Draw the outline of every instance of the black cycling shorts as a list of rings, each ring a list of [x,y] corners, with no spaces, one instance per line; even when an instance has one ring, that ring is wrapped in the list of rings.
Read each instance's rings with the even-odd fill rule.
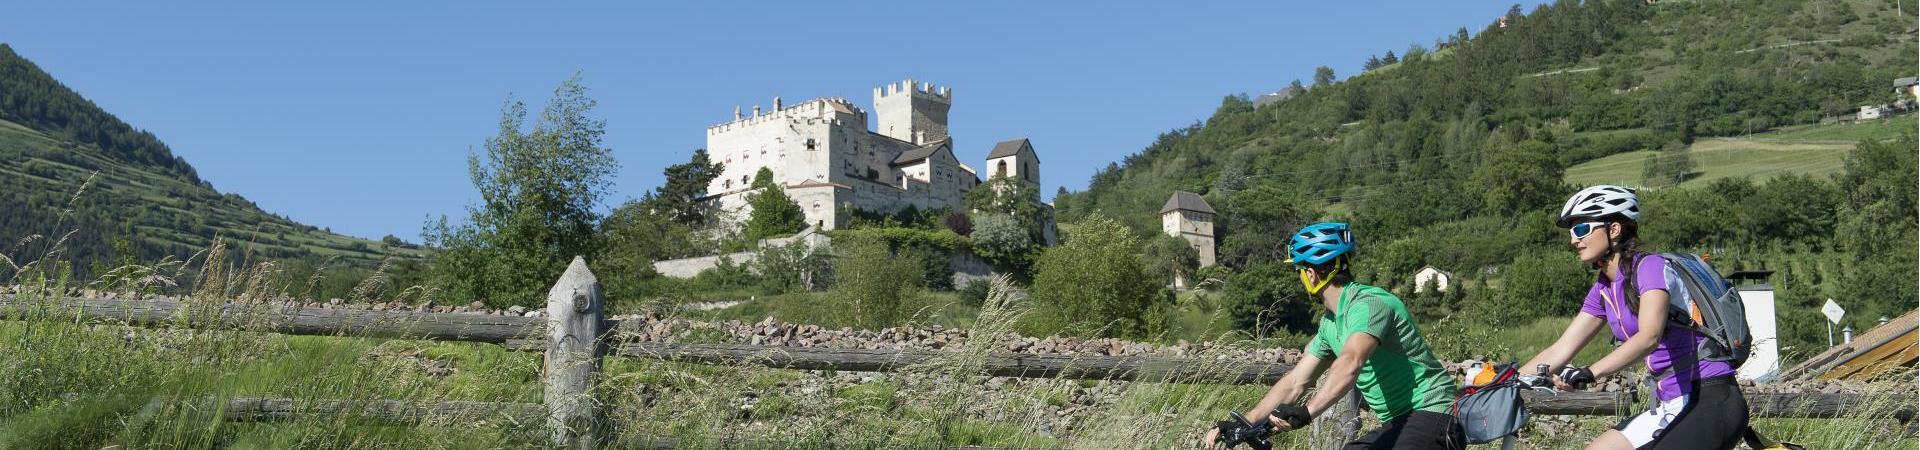
[[[1698,381],[1676,413],[1660,414],[1661,408],[1631,417],[1616,426],[1639,449],[1699,449],[1704,450],[1731,449],[1740,442],[1749,420],[1748,405],[1731,375]]]
[[[1425,411],[1415,411],[1388,422],[1356,440],[1346,443],[1343,450],[1460,450],[1465,448],[1466,441],[1464,432],[1452,415]]]

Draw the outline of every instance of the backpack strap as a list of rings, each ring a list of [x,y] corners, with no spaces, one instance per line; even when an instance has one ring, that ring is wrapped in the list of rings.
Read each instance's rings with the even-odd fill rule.
[[[1638,253],[1631,258],[1634,268],[1635,276],[1625,276],[1622,294],[1633,319],[1637,321],[1638,317],[1638,304],[1640,297],[1637,287],[1638,264],[1646,257],[1654,254],[1648,253]],[[1670,309],[1667,315],[1668,326],[1673,326],[1697,332],[1711,339],[1714,334],[1704,326],[1695,324],[1690,320],[1682,320],[1686,315],[1676,310],[1672,310],[1669,304]],[[1666,254],[1659,254],[1667,264],[1672,264],[1673,258],[1678,255]],[[1691,288],[1693,284],[1683,278],[1683,288]],[[1663,279],[1667,267],[1663,264],[1661,268]],[[1674,293],[1668,292],[1670,298]]]

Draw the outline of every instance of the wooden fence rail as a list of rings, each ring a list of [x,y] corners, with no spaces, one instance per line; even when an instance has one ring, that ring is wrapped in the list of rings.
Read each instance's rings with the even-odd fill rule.
[[[35,314],[52,314],[85,322],[201,329],[237,329],[294,335],[365,336],[504,344],[508,349],[546,352],[544,404],[468,402],[343,401],[298,401],[287,399],[237,398],[226,401],[224,411],[234,420],[284,420],[313,414],[352,414],[373,419],[415,423],[432,418],[464,419],[507,418],[547,423],[555,447],[591,448],[605,443],[604,414],[589,396],[605,354],[711,365],[758,366],[783,369],[888,372],[967,357],[954,351],[868,350],[725,344],[675,344],[637,343],[614,346],[606,340],[621,324],[606,318],[601,290],[583,260],[577,258],[549,293],[546,316],[533,318],[472,313],[443,313],[290,307],[267,303],[249,303],[65,298],[28,300],[0,294],[0,319],[19,319]],[[1056,378],[1211,384],[1272,384],[1290,369],[1289,365],[1270,362],[1235,362],[1203,359],[1131,356],[987,353],[963,366],[977,367],[980,375],[1031,378]],[[1914,398],[1892,401],[1855,394],[1815,393],[1766,393],[1746,392],[1753,417],[1836,418],[1869,407],[1887,408],[1891,416],[1910,423],[1916,415]],[[1532,413],[1550,415],[1623,415],[1635,408],[1633,399],[1622,393],[1575,392],[1552,394],[1528,392],[1525,399]],[[1335,431],[1332,441],[1341,442],[1356,430]]]

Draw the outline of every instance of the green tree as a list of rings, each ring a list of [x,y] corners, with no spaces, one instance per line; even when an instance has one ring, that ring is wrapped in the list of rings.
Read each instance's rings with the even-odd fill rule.
[[[895,254],[886,242],[873,239],[849,238],[836,243],[835,282],[832,289],[833,297],[847,303],[849,314],[861,327],[872,329],[899,325],[907,319],[924,289],[920,262],[914,254]]]
[[[1200,262],[1198,253],[1189,242],[1180,238],[1161,234],[1157,234],[1147,240],[1141,253],[1142,261],[1146,268],[1148,275],[1156,282],[1167,283],[1178,277],[1183,277],[1190,283],[1199,282],[1195,278]]]
[[[1667,146],[1653,155],[1649,155],[1645,161],[1643,169],[1644,182],[1649,185],[1660,186],[1666,186],[1680,183],[1691,177],[1697,165],[1692,158],[1688,146],[1675,143]]]
[[[1911,250],[1916,237],[1916,195],[1914,181],[1920,174],[1916,172],[1915,135],[1909,132],[1898,139],[1887,142],[1862,141],[1845,159],[1846,170],[1838,179],[1840,185],[1849,187],[1839,210],[1840,222],[1835,235],[1842,249],[1852,253],[1854,259],[1839,281],[1838,296],[1859,303],[1871,303],[1858,307],[1849,304],[1850,315],[1871,318],[1881,315],[1897,316],[1902,309],[1910,308],[1918,301],[1913,285],[1920,275],[1916,273],[1916,254]]]
[[[1591,270],[1577,259],[1570,250],[1561,249],[1533,251],[1518,258],[1501,273],[1503,283],[1492,296],[1490,301],[1477,302],[1470,308],[1476,319],[1491,324],[1504,326],[1528,323],[1541,317],[1570,317],[1578,311],[1585,293],[1593,280]]]
[[[760,275],[760,282],[763,292],[770,294],[778,294],[804,291],[824,288],[832,283],[831,265],[825,254],[815,252],[809,244],[803,241],[797,241],[782,245],[761,247],[756,253],[755,264]]]
[[[1833,248],[1829,237],[1836,224],[1836,208],[1841,204],[1842,194],[1836,186],[1825,180],[1802,174],[1786,174],[1777,176],[1759,187],[1754,195],[1732,200],[1738,201],[1740,229],[1752,235],[1751,240],[1774,240],[1790,242],[1808,242],[1820,248]]]
[[[806,228],[804,211],[784,191],[778,184],[772,181],[772,171],[762,167],[753,180],[752,187],[759,190],[747,195],[746,201],[751,210],[749,219],[745,228],[744,236],[750,242],[772,237],[785,236],[802,230]]]
[[[687,225],[699,225],[705,222],[704,210],[697,201],[705,195],[708,184],[724,170],[721,164],[711,162],[706,149],[697,149],[686,163],[671,165],[664,170],[665,182],[644,198],[651,210],[664,215],[672,221]]]
[[[1035,243],[1027,228],[1010,214],[1001,214],[987,213],[979,217],[973,224],[973,233],[969,236],[974,253],[1000,268],[1018,273],[1024,273],[1030,265]]]
[[[1475,168],[1469,182],[1475,192],[1480,192],[1485,211],[1530,211],[1545,208],[1563,198],[1562,178],[1563,171],[1547,143],[1527,139],[1517,144],[1500,146],[1481,164]]]
[[[1039,196],[1037,186],[1009,176],[995,176],[976,187],[967,194],[968,207],[973,211],[991,214],[1005,214],[1017,220],[1033,241],[1041,241],[1048,211],[1038,202]]]
[[[575,255],[596,259],[600,244],[595,230],[601,218],[595,210],[610,187],[617,163],[602,142],[606,122],[588,116],[595,105],[577,74],[560,84],[531,130],[523,130],[527,113],[524,103],[511,99],[503,109],[497,134],[485,142],[485,154],[469,156],[469,174],[481,197],[481,204],[469,207],[469,221],[454,228],[443,218],[426,230],[427,243],[434,248],[434,279],[456,298],[478,299],[495,306],[538,304],[543,301],[544,293]]]
[[[1326,86],[1336,81],[1334,72],[1329,66],[1318,66],[1315,70],[1313,80],[1313,87],[1317,88]]]
[[[1160,285],[1148,277],[1136,252],[1138,239],[1125,225],[1096,213],[1077,222],[1063,245],[1044,251],[1037,262],[1032,297],[1038,308],[1027,328],[1041,334],[1061,332],[1074,335],[1140,337],[1149,335],[1161,328],[1165,315],[1162,309],[1168,302],[1168,295]]]
[[[1291,233],[1314,217],[1301,209],[1303,199],[1270,185],[1264,184],[1226,196],[1215,224],[1215,232],[1219,243],[1218,262],[1241,270],[1262,262],[1279,262],[1288,258],[1287,243]]]
[[[1305,291],[1293,266],[1275,261],[1262,260],[1250,263],[1226,279],[1222,297],[1237,328],[1251,332],[1257,337],[1272,336],[1285,330],[1309,330],[1318,304]]]

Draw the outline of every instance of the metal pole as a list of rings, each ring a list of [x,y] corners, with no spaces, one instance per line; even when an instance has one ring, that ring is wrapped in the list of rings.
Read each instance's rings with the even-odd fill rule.
[[[1834,345],[1832,329],[1832,323],[1830,320],[1827,325],[1827,330],[1829,345],[1829,347],[1833,347]]]

